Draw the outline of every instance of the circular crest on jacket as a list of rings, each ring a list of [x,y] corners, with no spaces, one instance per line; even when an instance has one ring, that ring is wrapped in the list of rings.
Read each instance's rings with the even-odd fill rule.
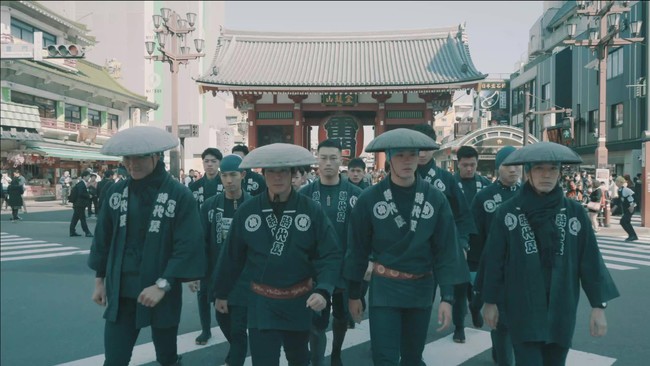
[[[104,144],[101,149],[102,154],[117,156],[123,156],[142,155],[162,152],[176,147],[179,143],[178,139],[171,134],[162,129],[151,126],[136,126],[121,131],[117,133]]]
[[[583,161],[581,157],[568,147],[552,142],[538,142],[533,144],[527,145],[513,152],[503,161],[502,165],[521,165],[527,163],[539,163],[548,162],[552,163],[575,164],[582,163]]]
[[[282,143],[275,143],[259,147],[255,149],[245,156],[239,167],[240,169],[261,168],[281,168],[314,165],[318,161],[309,150],[297,145]]]
[[[390,149],[406,149],[429,150],[435,150],[440,148],[440,146],[428,136],[420,132],[404,128],[399,128],[385,132],[375,138],[369,143],[365,149],[366,152],[381,152]]]

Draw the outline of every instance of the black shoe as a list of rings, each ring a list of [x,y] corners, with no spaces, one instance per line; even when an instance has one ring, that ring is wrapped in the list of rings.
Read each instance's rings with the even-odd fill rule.
[[[195,344],[198,345],[206,345],[208,340],[211,338],[211,332],[208,331],[208,332],[203,331],[195,340]]]
[[[470,303],[470,304],[469,308],[472,320],[472,323],[475,328],[482,328],[484,324],[484,321],[480,311],[480,308],[477,308]]]
[[[90,233],[86,233],[85,236],[86,237],[93,237],[94,235],[93,234],[89,232]]]
[[[635,236],[632,236],[625,239],[626,242],[629,242],[638,240],[638,238],[635,234]]]
[[[70,233],[70,237],[80,237],[81,235],[75,232],[76,233]]]
[[[454,332],[453,337],[453,341],[456,343],[465,343],[466,338],[465,335],[464,328],[462,327],[457,327]]]

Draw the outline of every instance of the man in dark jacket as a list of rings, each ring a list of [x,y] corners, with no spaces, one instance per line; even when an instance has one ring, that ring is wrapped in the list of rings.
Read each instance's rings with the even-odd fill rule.
[[[96,215],[98,215],[101,210],[102,202],[106,196],[108,189],[111,185],[115,183],[113,175],[115,174],[113,170],[107,170],[104,174],[103,179],[98,183],[97,188],[98,197]]]
[[[548,142],[540,142],[525,147],[509,155],[503,165],[523,165],[528,180],[518,194],[498,207],[493,218],[482,260],[485,267],[485,280],[481,289],[485,303],[483,315],[486,323],[493,329],[497,328],[500,310],[505,310],[507,324],[512,340],[516,365],[564,365],[571,345],[576,323],[576,316],[581,285],[592,309],[589,322],[591,335],[595,337],[605,336],[607,329],[605,310],[608,301],[620,295],[602,258],[595,235],[586,213],[581,204],[565,197],[558,183],[562,164],[578,164],[583,160],[570,149],[562,145]]]
[[[87,188],[87,183],[90,178],[90,171],[84,170],[81,174],[81,178],[77,184],[73,188],[71,192],[71,196],[73,199],[73,214],[70,225],[69,232],[71,237],[82,236],[76,232],[76,227],[78,222],[81,221],[81,225],[86,237],[93,237],[93,235],[90,231],[87,224],[85,210],[91,202],[91,198]]]
[[[196,203],[190,191],[167,172],[161,159],[162,152],[178,145],[178,139],[161,129],[150,126],[139,126],[126,129],[116,134],[103,145],[101,153],[109,155],[122,156],[130,177],[111,186],[97,224],[96,235],[91,248],[88,263],[89,267],[95,271],[95,289],[91,299],[99,305],[106,306],[104,335],[105,355],[105,365],[128,365],[141,328],[151,326],[157,362],[164,366],[179,365],[176,341],[182,306],[182,282],[195,280],[204,277],[206,269],[205,245],[202,239],[202,230]]]

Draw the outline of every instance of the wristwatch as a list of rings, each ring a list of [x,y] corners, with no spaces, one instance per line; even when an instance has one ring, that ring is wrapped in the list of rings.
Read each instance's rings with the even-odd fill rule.
[[[167,280],[163,278],[158,278],[155,283],[157,287],[165,292],[168,292],[171,288],[171,286]]]
[[[596,308],[605,309],[607,308],[607,304],[608,303],[604,302],[600,304],[595,307]]]

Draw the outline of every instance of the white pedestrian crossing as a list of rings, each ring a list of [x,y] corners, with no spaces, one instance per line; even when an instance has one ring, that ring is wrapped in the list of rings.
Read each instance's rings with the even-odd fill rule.
[[[50,258],[73,255],[81,255],[88,254],[89,250],[82,250],[78,247],[72,246],[65,246],[61,244],[49,242],[42,240],[35,240],[31,238],[2,232],[0,235],[0,262],[11,261],[16,261],[36,259]]]
[[[625,237],[601,235],[597,233],[597,241],[606,266],[612,270],[635,270],[644,267],[650,266],[650,237],[641,235],[637,241],[631,242],[625,242]]]
[[[491,348],[491,339],[489,331],[466,328],[467,341],[463,344],[453,343],[452,334],[426,344],[423,354],[423,360],[429,365],[441,365],[452,366],[459,365],[470,360]],[[206,346],[197,346],[193,340],[201,333],[197,331],[179,335],[177,339],[177,347],[179,355],[199,350],[203,350],[227,342],[219,327],[215,327],[210,330],[213,335]],[[570,349],[567,359],[566,366],[611,366],[617,359],[595,354]],[[368,320],[364,320],[353,329],[348,330],[343,345],[344,351],[361,345],[370,342],[369,324]],[[155,350],[152,342],[135,346],[130,364],[132,366],[147,364],[155,361]],[[104,354],[98,355],[57,365],[58,366],[88,366],[101,364],[104,359]],[[331,355],[332,331],[327,332],[328,343],[325,355]],[[283,351],[280,357],[280,366],[288,365]],[[253,365],[249,356],[245,362],[246,366]],[[345,351],[343,355],[345,361]]]

